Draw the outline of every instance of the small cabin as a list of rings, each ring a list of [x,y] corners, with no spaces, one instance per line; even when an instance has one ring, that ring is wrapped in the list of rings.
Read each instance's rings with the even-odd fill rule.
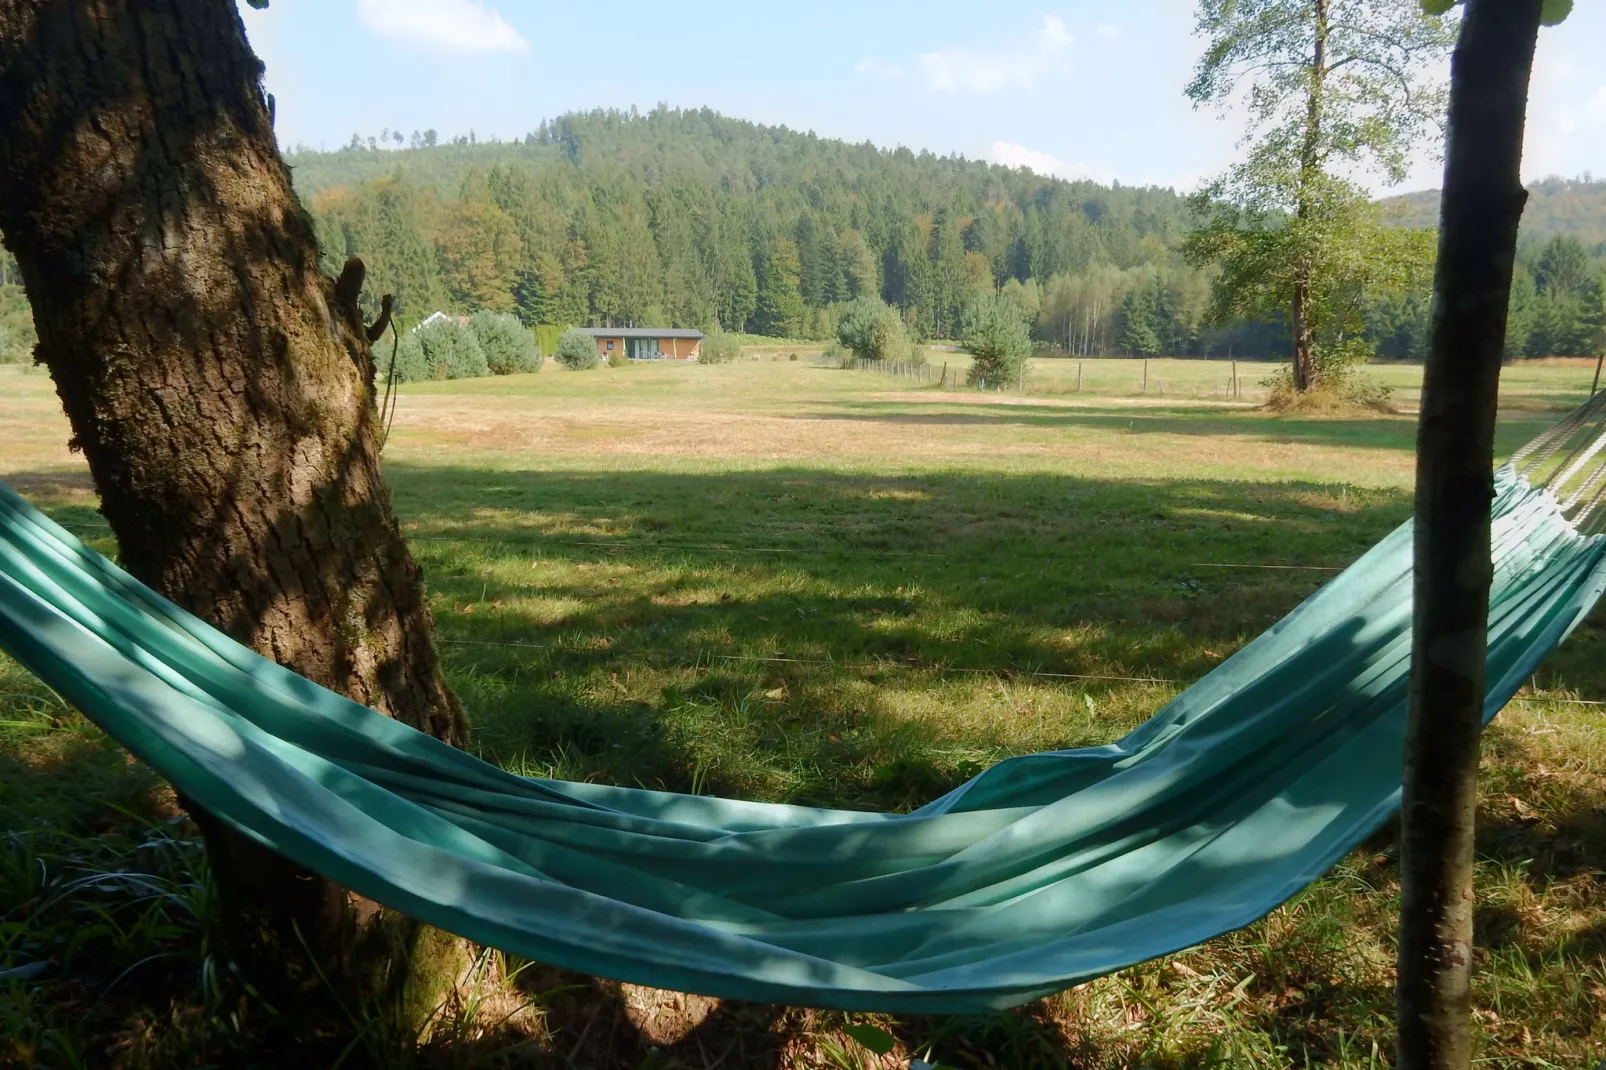
[[[599,358],[606,360],[617,352],[622,352],[630,360],[694,360],[698,358],[704,335],[699,331],[691,329],[661,328],[579,328],[595,340]]]

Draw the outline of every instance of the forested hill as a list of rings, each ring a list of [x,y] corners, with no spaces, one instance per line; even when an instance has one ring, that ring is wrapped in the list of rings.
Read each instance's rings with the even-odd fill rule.
[[[1182,261],[1179,242],[1191,223],[1185,199],[1174,190],[1069,182],[962,158],[849,143],[723,117],[710,111],[660,108],[646,114],[599,111],[561,116],[514,143],[389,133],[329,153],[298,149],[287,156],[298,189],[313,214],[328,271],[336,274],[346,256],[361,255],[369,269],[365,297],[394,292],[404,324],[438,310],[514,312],[528,324],[713,327],[785,337],[831,338],[840,308],[859,296],[878,296],[897,308],[917,336],[952,338],[976,297],[1000,292],[1016,304],[1038,342],[1074,353],[1279,355],[1287,352],[1287,328],[1275,322],[1207,326],[1211,275]],[[1536,184],[1526,213],[1507,348],[1514,357],[1589,352],[1606,256],[1606,183],[1553,180]],[[1360,308],[1365,339],[1381,357],[1418,357],[1425,343],[1429,294],[1421,289],[1366,293]],[[9,257],[0,254],[0,361],[28,359],[34,341],[31,320]],[[1396,197],[1409,225],[1433,225],[1437,193]]]
[[[1569,235],[1587,247],[1595,247],[1596,255],[1606,254],[1606,180],[1548,178],[1529,185],[1529,199],[1525,207],[1521,227],[1524,242],[1535,242],[1557,235]],[[1400,208],[1402,221],[1409,225],[1427,227],[1436,226],[1439,206],[1439,190],[1427,190],[1391,198],[1384,202]]]
[[[976,161],[843,142],[695,111],[660,108],[648,113],[593,112],[559,117],[517,142],[436,141],[432,132],[354,142],[337,152],[296,151],[288,157],[298,188],[314,213],[331,267],[346,254],[365,257],[372,289],[396,292],[404,318],[415,319],[438,307],[505,309],[533,323],[600,323],[722,327],[774,334],[828,334],[831,307],[862,294],[879,292],[927,336],[949,335],[975,292],[1009,284],[1047,335],[1072,348],[1106,344],[1113,307],[1136,288],[1151,292],[1162,339],[1175,352],[1197,345],[1207,285],[1174,252],[1187,223],[1185,200],[1173,190],[1068,182]]]

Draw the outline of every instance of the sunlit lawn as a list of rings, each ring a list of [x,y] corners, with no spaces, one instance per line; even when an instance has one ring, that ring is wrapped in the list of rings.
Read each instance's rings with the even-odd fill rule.
[[[663,365],[407,386],[385,457],[398,508],[426,574],[451,670],[487,757],[524,772],[827,805],[912,807],[1007,754],[1112,740],[1271,623],[1408,515],[1414,424],[1408,415],[1342,420],[1280,417],[1228,402],[1224,362],[1152,361],[1146,397],[1134,361],[1037,362],[1022,394],[943,392],[872,373],[826,369],[783,352],[722,367]],[[1004,1016],[885,1022],[912,1053],[930,1044],[953,1066],[1377,1066],[1388,1047],[1395,854],[1386,832],[1331,877],[1252,929]],[[1606,1055],[1606,732],[1598,710],[1559,699],[1606,699],[1600,625],[1591,621],[1493,728],[1486,754],[1478,996],[1481,1056],[1500,1066],[1587,1066]],[[838,1031],[843,1016],[735,1007],[666,1013],[664,997],[585,981],[581,989],[541,1000],[526,1065],[874,1065]],[[8,828],[43,818],[58,838],[97,830],[132,835],[112,805],[150,813],[151,780],[12,667],[0,670],[0,798]],[[110,551],[46,377],[0,370],[0,473]],[[65,1038],[149,1033],[151,1008],[116,1001],[90,1026],[62,1002],[95,986],[65,967],[31,997],[0,988],[0,1015],[30,1016]],[[1564,364],[1508,369],[1499,448],[1512,449],[1586,393],[1593,368]],[[101,952],[101,960],[183,948],[163,991],[185,1008],[197,921],[165,937]],[[0,966],[64,934],[48,919],[0,931]],[[1411,408],[1419,368],[1376,368]],[[165,1043],[217,1044],[197,1011]],[[1245,402],[1251,400],[1269,366],[1239,364]]]

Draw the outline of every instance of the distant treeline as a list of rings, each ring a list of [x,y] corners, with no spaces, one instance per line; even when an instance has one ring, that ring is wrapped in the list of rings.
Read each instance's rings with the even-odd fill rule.
[[[373,288],[397,293],[404,317],[418,318],[435,309],[510,311],[529,324],[678,326],[793,337],[831,338],[840,308],[857,297],[874,294],[899,309],[917,338],[953,337],[976,294],[1000,292],[1018,305],[1040,343],[1072,353],[1283,354],[1288,348],[1280,322],[1207,324],[1210,273],[1184,264],[1177,247],[1191,220],[1185,198],[1172,189],[1069,182],[975,161],[838,141],[696,111],[659,108],[647,114],[601,111],[559,117],[517,142],[483,142],[469,136],[438,145],[432,131],[409,139],[415,148],[387,150],[358,138],[337,152],[296,151],[289,161],[314,213],[331,270],[348,254],[368,261]],[[1512,356],[1585,351],[1587,287],[1599,281],[1602,251],[1565,234],[1553,242],[1526,241],[1513,313]],[[1430,294],[1426,291],[1363,294],[1366,334],[1380,357],[1413,358],[1424,350]],[[1589,225],[1557,208],[1549,214],[1588,234]],[[1420,197],[1398,203],[1420,217]]]
[[[336,153],[298,151],[289,157],[298,187],[313,211],[331,269],[347,254],[364,257],[373,289],[395,291],[404,317],[487,308],[514,312],[529,324],[683,326],[791,337],[831,338],[839,310],[859,296],[878,296],[899,309],[917,338],[952,338],[977,295],[1001,291],[1018,303],[1042,341],[1077,353],[1115,353],[1134,341],[1176,353],[1277,350],[1282,332],[1276,324],[1205,325],[1209,275],[1184,263],[1176,249],[1189,224],[1186,201],[1173,190],[1068,182],[965,159],[855,145],[696,111],[661,109],[645,114],[597,112],[559,117],[517,143],[469,141],[395,150],[366,147],[359,138]]]
[[[333,274],[350,254],[368,263],[368,298],[394,292],[403,323],[415,323],[432,312],[511,311],[528,325],[616,325],[694,327],[795,338],[832,338],[841,309],[860,296],[877,296],[898,309],[915,338],[952,338],[978,295],[999,292],[1022,312],[1039,344],[1076,354],[1283,355],[1289,350],[1284,326],[1277,322],[1207,324],[1211,273],[1185,264],[1178,247],[1191,222],[1185,197],[1170,189],[1069,182],[976,161],[848,143],[698,112],[661,108],[646,113],[602,111],[562,116],[515,142],[386,133],[328,153],[299,148],[287,156],[298,189],[314,216],[326,266]],[[1606,232],[1606,183],[1552,181],[1538,186],[1530,205],[1513,301],[1510,356],[1592,353],[1605,245],[1586,240]],[[1361,294],[1368,341],[1382,358],[1415,358],[1424,351],[1430,293],[1422,291]],[[33,346],[32,327],[10,258],[0,257],[0,359],[24,359]],[[1435,193],[1395,198],[1406,224],[1431,224]]]
[[[1595,179],[1587,173],[1580,178],[1570,179],[1554,176],[1528,184],[1529,197],[1523,210],[1522,233],[1527,240],[1536,245],[1555,235],[1570,235],[1598,256],[1606,247],[1606,179]],[[1384,203],[1400,212],[1405,225],[1429,227],[1437,225],[1440,195],[1439,190],[1426,190],[1386,198]]]

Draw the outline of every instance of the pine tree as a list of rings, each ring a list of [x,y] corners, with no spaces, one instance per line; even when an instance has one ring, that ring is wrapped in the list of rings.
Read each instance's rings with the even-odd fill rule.
[[[842,236],[842,255],[847,299],[880,295],[879,273],[877,260],[860,232],[850,228]]]
[[[597,215],[588,228],[588,243],[592,251],[592,304],[595,314],[609,324],[626,325],[643,323],[655,309],[661,309],[663,297],[661,264],[648,220],[646,206],[635,194],[609,189],[604,194],[611,200],[618,199]]]
[[[1561,295],[1581,294],[1591,283],[1589,255],[1577,238],[1569,234],[1556,234],[1546,242],[1535,264],[1534,277],[1536,288],[1542,293]]]
[[[1146,286],[1130,292],[1120,305],[1117,345],[1131,355],[1144,356],[1158,355],[1161,348],[1160,338],[1156,329],[1157,305],[1155,293],[1151,287]]]
[[[806,304],[817,309],[846,298],[843,274],[843,254],[837,239],[828,224],[819,221],[810,213],[805,213],[800,220],[797,239],[800,261],[800,289]]]
[[[444,294],[435,252],[417,225],[417,215],[411,203],[412,192],[399,177],[378,191],[378,235],[373,249],[362,251],[370,271],[370,292],[395,294],[395,315],[414,321],[426,316],[443,302]]]
[[[987,295],[978,299],[967,308],[961,328],[965,347],[972,355],[972,364],[967,380],[973,385],[1001,389],[1020,381],[1031,352],[1031,341],[1026,323],[1015,303],[998,295]]]
[[[1606,271],[1597,275],[1583,290],[1580,311],[1580,322],[1584,344],[1582,352],[1586,355],[1598,355],[1606,353]]]
[[[526,326],[559,324],[563,322],[558,315],[559,300],[566,283],[561,264],[555,255],[539,253],[528,261],[528,266],[517,273],[512,291],[517,315]]]
[[[728,331],[741,332],[746,330],[757,309],[758,283],[751,256],[744,241],[724,241],[715,250],[716,296],[716,315],[720,324]]]
[[[806,307],[800,289],[801,266],[796,243],[788,239],[780,239],[774,243],[764,260],[758,276],[757,306],[753,321],[758,333],[778,337],[794,337],[801,332]]]
[[[560,325],[582,325],[592,321],[590,250],[585,241],[578,237],[571,237],[564,245],[559,260],[563,278],[553,300],[552,323]]]
[[[934,217],[930,242],[931,318],[925,327],[933,337],[950,337],[958,332],[961,318],[969,298],[964,258],[965,254],[962,236],[963,222],[943,210]]]

